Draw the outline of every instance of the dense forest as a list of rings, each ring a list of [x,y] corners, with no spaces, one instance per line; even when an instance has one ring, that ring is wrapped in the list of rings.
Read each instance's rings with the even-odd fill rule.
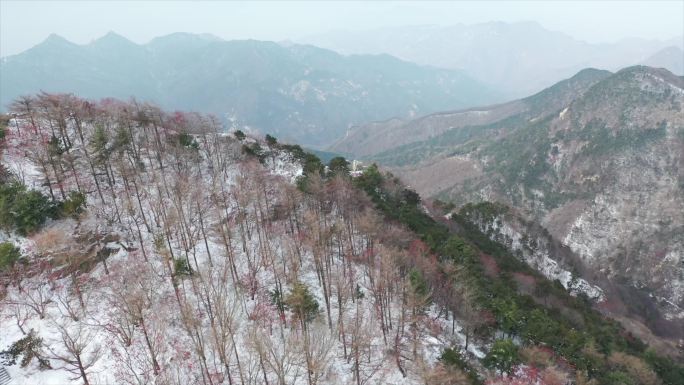
[[[238,131],[226,134],[217,119],[195,113],[167,112],[145,103],[112,100],[90,101],[70,95],[41,94],[17,100],[2,121],[2,162],[0,194],[0,323],[0,359],[12,377],[27,383],[144,384],[560,384],[683,384],[684,367],[650,348],[593,309],[590,298],[570,295],[559,283],[549,281],[479,231],[470,219],[475,215],[494,215],[500,208],[492,204],[470,205],[445,218],[450,207],[426,201],[396,178],[373,164],[360,173],[350,173],[349,161],[337,156],[326,164],[297,145],[279,143],[276,137],[255,138]]]

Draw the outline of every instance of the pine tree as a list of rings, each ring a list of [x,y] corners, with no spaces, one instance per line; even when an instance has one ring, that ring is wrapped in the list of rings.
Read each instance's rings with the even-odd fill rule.
[[[289,310],[291,310],[300,321],[303,329],[306,330],[307,323],[313,320],[319,312],[319,305],[310,292],[308,287],[303,283],[299,282],[295,282],[289,293],[285,299],[285,304]]]

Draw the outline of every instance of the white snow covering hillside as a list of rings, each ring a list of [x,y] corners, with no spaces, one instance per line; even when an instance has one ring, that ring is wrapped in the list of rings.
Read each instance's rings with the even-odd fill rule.
[[[382,237],[394,231],[344,185],[333,191],[321,191],[320,199],[304,195],[293,186],[303,167],[288,153],[274,148],[261,163],[241,153],[243,142],[218,133],[213,121],[192,115],[163,116],[153,107],[114,103],[87,110],[87,120],[79,120],[66,105],[61,120],[22,118],[11,121],[2,161],[26,186],[60,198],[61,192],[80,191],[87,196],[87,211],[77,218],[49,221],[42,230],[29,236],[4,235],[20,247],[28,262],[23,273],[8,285],[0,306],[0,351],[32,331],[44,342],[39,353],[48,359],[51,369],[40,368],[36,359],[25,368],[17,364],[6,367],[13,385],[112,384],[423,384],[422,376],[435,364],[444,347],[461,346],[466,341],[458,325],[452,335],[450,314],[427,302],[416,313],[400,294],[408,285],[392,261],[403,252]],[[318,311],[307,318],[297,311],[295,288],[301,282],[318,304]],[[44,143],[55,133],[62,141],[69,140],[60,154],[49,154]],[[196,145],[178,145],[178,138],[189,126]],[[106,147],[94,146],[99,130],[105,130]],[[483,358],[484,353],[471,341],[470,354]]]

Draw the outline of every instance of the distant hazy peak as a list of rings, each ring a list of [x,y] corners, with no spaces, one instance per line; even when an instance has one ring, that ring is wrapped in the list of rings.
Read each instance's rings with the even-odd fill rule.
[[[594,68],[586,68],[581,70],[576,74],[569,79],[574,81],[583,80],[587,80],[587,79],[591,80],[599,78],[603,78],[611,75],[613,73],[607,70]]]
[[[35,48],[36,47],[50,45],[76,45],[76,44],[59,35],[55,33],[51,33],[47,38],[37,45],[33,47]]]
[[[437,69],[406,62],[386,55],[342,56],[328,49],[295,45],[287,47],[271,41],[249,40],[221,40],[213,36],[179,33],[159,37],[145,44],[137,44],[114,33],[110,33],[86,45],[72,44],[63,39],[51,39],[38,47],[3,60],[0,87],[0,110],[18,96],[43,91],[57,93],[72,92],[88,98],[114,97],[147,100],[171,109],[199,110],[224,117],[226,123],[237,128],[248,128],[312,146],[325,146],[344,134],[348,127],[368,121],[397,117],[410,117],[446,109],[459,108],[502,100],[496,92],[459,71]]]
[[[221,42],[225,40],[217,36],[207,33],[199,34],[180,32],[170,34],[156,37],[145,44],[139,44],[113,31],[109,31],[104,35],[85,44],[77,44],[55,33],[50,34],[45,40],[26,51],[42,47],[76,46],[85,47],[97,47],[99,46],[110,47],[115,45],[120,47],[127,46],[148,46],[174,44],[182,43],[211,42]]]
[[[93,47],[97,47],[99,46],[110,47],[115,46],[119,47],[126,46],[137,46],[139,45],[129,39],[112,31],[111,31],[99,38],[86,45]]]
[[[177,32],[166,35],[155,37],[146,44],[153,45],[161,43],[176,42],[192,42],[203,41],[212,42],[225,41],[225,40],[217,36],[208,33],[198,34],[191,33],[185,32]]]
[[[678,46],[674,45],[664,48],[642,61],[641,64],[658,68],[667,68],[677,75],[684,75],[684,50]]]
[[[614,71],[627,66],[641,63],[651,55],[667,46],[682,46],[682,38],[665,40],[634,38],[608,43],[593,43],[580,40],[562,32],[550,30],[535,21],[507,22],[498,21],[473,24],[458,24],[442,26],[406,26],[380,28],[366,31],[331,32],[303,38],[299,41],[331,49],[347,54],[360,53],[364,54],[385,53],[419,64],[466,71],[471,76],[508,94],[511,99],[530,95],[571,76],[581,69],[588,67],[602,68]],[[681,58],[671,54],[655,61],[642,63],[679,71]]]

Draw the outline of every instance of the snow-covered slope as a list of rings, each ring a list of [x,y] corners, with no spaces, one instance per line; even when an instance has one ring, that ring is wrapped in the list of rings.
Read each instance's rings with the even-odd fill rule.
[[[109,101],[95,104],[70,97],[53,97],[49,113],[34,116],[31,112],[10,122],[2,160],[27,186],[58,197],[74,190],[86,194],[86,211],[76,217],[49,221],[41,230],[24,238],[13,234],[9,241],[21,245],[27,264],[18,264],[10,274],[11,282],[0,295],[0,350],[29,335],[43,340],[35,353],[48,360],[50,368],[41,368],[36,358],[25,367],[18,364],[6,367],[14,384],[306,384],[420,384],[444,348],[462,344],[465,338],[448,316],[424,298],[404,299],[411,282],[400,272],[401,246],[413,239],[409,233],[382,222],[366,199],[341,179],[335,189],[305,196],[293,186],[303,167],[291,152],[261,142],[262,162],[244,153],[243,147],[260,143],[250,137],[242,141],[220,133],[211,119],[183,114],[167,115],[153,107]],[[485,356],[477,344],[470,343],[469,350],[475,357]],[[52,136],[58,138],[57,149],[48,147]]]

